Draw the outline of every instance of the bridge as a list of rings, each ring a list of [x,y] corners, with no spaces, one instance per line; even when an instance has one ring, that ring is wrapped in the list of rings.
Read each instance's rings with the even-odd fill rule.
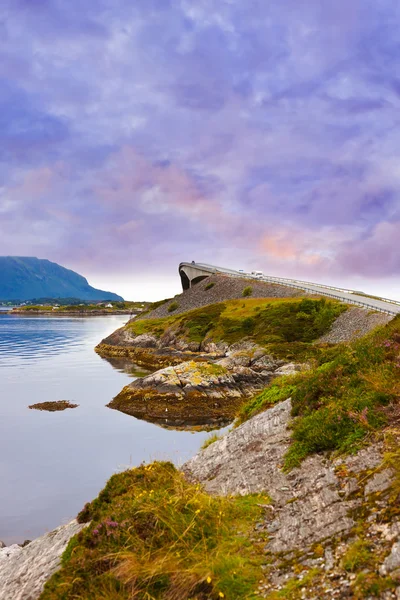
[[[290,279],[271,276],[262,274],[256,275],[203,263],[192,262],[180,262],[179,269],[183,290],[188,289],[211,275],[222,274],[245,279],[276,283],[282,285],[302,290],[312,294],[317,294],[330,297],[345,303],[360,306],[364,308],[389,314],[393,316],[400,314],[400,301],[392,300],[381,297],[371,297],[358,291],[326,285],[313,283],[295,279]]]

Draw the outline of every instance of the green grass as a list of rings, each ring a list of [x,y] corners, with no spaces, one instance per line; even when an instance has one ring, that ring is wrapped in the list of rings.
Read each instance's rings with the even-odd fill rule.
[[[268,502],[268,498],[257,495],[238,497],[210,497],[197,485],[189,484],[171,463],[156,462],[112,476],[98,498],[84,508],[77,518],[82,522],[91,521],[90,525],[71,540],[62,558],[62,568],[48,580],[40,600],[116,600],[136,598],[142,600],[220,599],[241,600],[256,598],[255,590],[262,575],[261,566],[265,541],[251,542],[254,525],[261,515],[261,509],[257,504]]]
[[[315,368],[288,378],[283,378],[275,382],[243,407],[239,419],[242,421],[273,404],[290,396],[292,400],[292,413],[295,418],[292,433],[293,442],[286,456],[285,468],[290,469],[299,465],[304,458],[313,453],[324,451],[355,452],[369,435],[382,429],[390,420],[391,412],[395,411],[400,399],[400,317],[397,317],[387,325],[379,328],[362,339],[346,345],[342,344],[325,350],[316,361]]]
[[[211,282],[209,283],[205,286],[204,290],[207,291],[211,289],[215,286],[215,282]]]
[[[285,400],[292,396],[295,389],[296,376],[280,377],[261,392],[242,406],[236,424],[237,426],[257,414],[264,411],[277,403]]]
[[[277,357],[298,360],[320,356],[320,348],[311,343],[329,330],[335,319],[346,309],[345,305],[324,299],[263,299],[245,298],[241,300],[232,300],[217,304],[213,304],[178,315],[173,315],[159,319],[135,320],[126,326],[133,334],[150,333],[160,336],[169,329],[173,330],[181,337],[189,341],[201,343],[205,338],[216,342],[224,341],[230,344],[240,341],[245,338],[250,339],[260,344]]]

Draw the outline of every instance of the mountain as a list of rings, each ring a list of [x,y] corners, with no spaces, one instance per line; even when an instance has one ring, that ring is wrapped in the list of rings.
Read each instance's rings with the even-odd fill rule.
[[[111,292],[99,290],[89,285],[87,279],[75,272],[50,261],[33,257],[0,257],[0,300],[30,300],[34,298],[59,298],[74,297],[85,301],[124,300],[121,296]]]

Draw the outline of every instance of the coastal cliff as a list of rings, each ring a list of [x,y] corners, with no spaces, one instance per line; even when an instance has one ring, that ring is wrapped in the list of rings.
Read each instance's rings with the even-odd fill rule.
[[[77,519],[84,528],[71,538],[59,569],[49,578],[41,595],[38,587],[30,598],[61,600],[72,598],[136,598],[209,600],[254,598],[281,599],[381,598],[385,600],[400,598],[400,405],[400,320],[316,298],[251,298],[241,297],[158,318],[151,314],[133,320],[101,343],[96,350],[102,355],[125,356],[159,370],[131,383],[109,405],[133,416],[176,428],[189,425],[219,426],[233,420],[235,426],[222,437],[213,434],[200,452],[179,469],[168,463],[156,462],[113,475],[99,496],[83,508]],[[7,578],[4,599],[11,600],[15,578]],[[0,572],[0,586],[6,581]]]

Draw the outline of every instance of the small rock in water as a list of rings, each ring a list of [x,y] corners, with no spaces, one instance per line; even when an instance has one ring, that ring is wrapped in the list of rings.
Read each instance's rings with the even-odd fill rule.
[[[30,409],[50,411],[51,412],[64,410],[68,408],[75,408],[79,405],[68,402],[70,401],[60,400],[58,401],[50,401],[39,403],[34,404],[29,406]]]

